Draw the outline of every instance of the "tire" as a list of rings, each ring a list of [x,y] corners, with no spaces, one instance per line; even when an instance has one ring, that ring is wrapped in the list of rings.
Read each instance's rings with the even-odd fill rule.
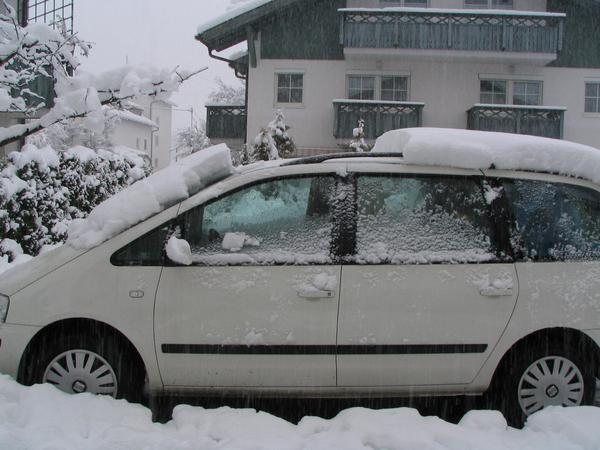
[[[61,335],[54,338],[37,349],[32,351],[27,360],[28,364],[23,383],[27,385],[45,383],[52,384],[62,391],[74,394],[85,392],[103,395],[108,395],[114,398],[122,398],[132,402],[141,402],[143,398],[143,389],[145,378],[145,372],[118,338],[110,334],[105,334],[101,336],[93,337],[86,335]]]
[[[515,350],[506,358],[501,369],[497,375],[491,393],[491,406],[503,412],[509,424],[518,427],[522,427],[528,416],[548,406],[573,406],[592,405],[594,401],[596,380],[595,379],[594,365],[590,359],[590,355],[581,349],[570,350],[563,345],[534,345]]]

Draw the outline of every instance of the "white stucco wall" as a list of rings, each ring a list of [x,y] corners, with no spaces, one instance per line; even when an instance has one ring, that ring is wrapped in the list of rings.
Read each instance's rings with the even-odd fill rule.
[[[423,126],[467,128],[467,110],[480,100],[480,78],[493,78],[513,80],[538,80],[543,82],[543,105],[566,107],[565,128],[565,139],[600,147],[600,114],[584,114],[584,88],[586,80],[600,80],[600,69],[574,69],[464,61],[459,62],[434,60],[353,58],[345,61],[261,60],[257,68],[250,71],[248,137],[249,141],[271,120],[277,109],[281,109],[284,113],[292,135],[300,148],[333,149],[345,141],[338,141],[333,137],[334,117],[333,99],[347,98],[346,79],[349,74],[406,75],[410,77],[409,101],[424,102]],[[304,100],[302,105],[277,105],[275,90],[275,74],[279,72],[300,72],[304,74]]]
[[[114,133],[112,135],[112,140],[115,145],[122,145],[145,152],[150,156],[150,143],[152,127],[127,120],[121,120],[115,127]]]

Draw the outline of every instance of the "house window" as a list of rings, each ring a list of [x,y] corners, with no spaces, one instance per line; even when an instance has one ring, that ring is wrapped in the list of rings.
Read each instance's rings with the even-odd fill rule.
[[[299,104],[303,103],[303,74],[293,73],[279,73],[277,76],[277,103],[292,103]]]
[[[600,113],[600,82],[585,82],[585,112]]]
[[[138,149],[139,151],[140,147],[140,138],[138,137],[136,137],[136,149]]]
[[[381,76],[381,100],[388,101],[407,101],[408,97],[408,77],[400,76]]]
[[[348,77],[348,98],[355,100],[375,100],[375,76],[368,76],[352,75]]]
[[[428,7],[428,0],[380,0],[380,7],[392,7],[396,6],[413,7]]]
[[[497,9],[514,9],[514,0],[465,0],[465,8],[474,8]]]
[[[513,105],[542,105],[542,82],[538,81],[515,81],[513,84]]]
[[[504,80],[480,80],[480,102],[486,104],[506,104],[507,92],[507,82]]]

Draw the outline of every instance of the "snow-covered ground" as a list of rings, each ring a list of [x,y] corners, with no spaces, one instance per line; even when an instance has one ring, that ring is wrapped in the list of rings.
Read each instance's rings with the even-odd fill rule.
[[[47,384],[25,388],[6,376],[0,376],[0,449],[105,449],[116,450],[147,449],[216,449],[239,450],[275,449],[280,450],[378,449],[395,450],[491,449],[596,450],[600,448],[600,408],[592,407],[547,409],[532,416],[523,430],[509,428],[500,413],[493,411],[470,411],[457,425],[446,422],[436,417],[422,417],[416,410],[407,408],[376,410],[357,408],[345,410],[330,420],[306,416],[296,425],[263,412],[247,409],[224,408],[209,410],[198,407],[177,406],[173,414],[173,420],[163,425],[152,423],[150,411],[142,406],[129,404],[124,401],[84,394],[73,396],[65,394]]]

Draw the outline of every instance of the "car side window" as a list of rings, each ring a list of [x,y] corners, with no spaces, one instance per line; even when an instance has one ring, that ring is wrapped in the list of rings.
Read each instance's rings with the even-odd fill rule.
[[[521,180],[507,179],[502,181],[512,206],[514,219],[513,240],[523,259],[537,261],[598,260],[600,256],[600,195],[597,191],[580,186],[531,180]]]
[[[114,253],[111,258],[111,263],[116,266],[162,266],[164,261],[164,252],[165,244],[169,236],[173,229],[173,220],[160,226],[138,238]]]
[[[183,235],[191,246],[194,264],[211,265],[246,265],[327,264],[332,263],[331,251],[332,231],[332,200],[335,189],[335,179],[331,176],[276,179],[246,187],[208,204],[193,209],[182,216]]]
[[[357,206],[358,210],[356,264],[420,264],[443,263],[478,263],[496,261],[496,256],[491,243],[492,228],[488,214],[488,209],[479,180],[465,177],[407,175],[403,176],[359,176],[357,180]]]

